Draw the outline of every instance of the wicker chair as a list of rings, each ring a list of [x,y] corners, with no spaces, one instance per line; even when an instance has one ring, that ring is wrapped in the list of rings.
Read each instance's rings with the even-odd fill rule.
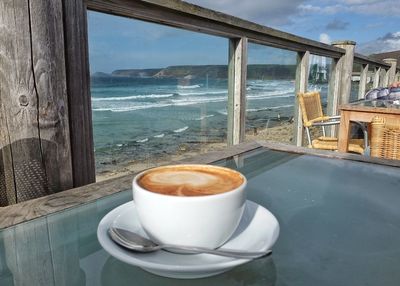
[[[373,118],[371,126],[371,156],[380,158],[400,160],[400,120],[393,119],[380,117],[377,116]]]
[[[338,148],[338,140],[334,137],[327,137],[325,128],[326,126],[337,125],[340,123],[340,116],[327,116],[323,114],[322,106],[319,92],[308,92],[306,93],[300,93],[297,95],[302,115],[303,125],[306,131],[308,142],[308,147],[311,148],[336,151]],[[351,139],[348,148],[349,151],[355,153],[364,154],[364,147],[366,147],[368,142],[366,130],[360,123],[356,122],[363,129],[364,135],[364,139]],[[311,137],[310,127],[321,127],[323,136],[317,138],[312,140]]]

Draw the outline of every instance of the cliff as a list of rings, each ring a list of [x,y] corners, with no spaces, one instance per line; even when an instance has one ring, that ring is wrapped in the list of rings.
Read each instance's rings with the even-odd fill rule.
[[[122,77],[135,77],[139,78],[148,77],[152,77],[158,73],[163,69],[160,68],[156,68],[158,69],[133,69],[117,70],[113,71],[111,75],[113,76]]]
[[[218,79],[226,79],[228,76],[228,69],[227,65],[186,65],[184,66],[170,66],[165,68],[153,69],[133,69],[117,70],[113,71],[109,77],[121,77],[142,78],[146,77],[161,78],[176,78],[181,79],[206,78],[206,77]],[[294,79],[295,75],[296,65],[263,64],[257,65],[248,65],[247,76],[250,79]],[[104,77],[108,74],[100,73],[96,73],[91,76],[94,77]]]

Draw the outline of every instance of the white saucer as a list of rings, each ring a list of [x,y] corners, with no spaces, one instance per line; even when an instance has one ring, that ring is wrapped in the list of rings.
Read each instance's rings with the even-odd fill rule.
[[[107,231],[111,224],[123,228],[137,232],[147,237],[140,224],[137,216],[134,202],[132,201],[120,206],[109,212],[100,222],[97,231],[97,237],[102,247],[112,256],[126,263],[137,266],[147,271],[160,276],[185,279],[198,278],[212,276],[229,270],[236,266],[243,264],[250,260],[244,259],[238,259],[212,255],[208,254],[177,254],[164,251],[160,251],[151,253],[137,253],[129,251],[119,246],[112,241],[108,235]],[[220,248],[239,249],[250,251],[261,251],[269,249],[273,246],[277,239],[279,234],[279,223],[272,213],[263,207],[251,201],[247,201],[244,213],[238,228],[228,242]]]

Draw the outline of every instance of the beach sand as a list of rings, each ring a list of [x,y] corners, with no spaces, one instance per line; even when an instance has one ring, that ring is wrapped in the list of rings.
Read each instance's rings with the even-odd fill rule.
[[[130,174],[153,167],[169,164],[193,157],[202,153],[208,153],[206,152],[221,150],[227,147],[226,142],[219,143],[205,143],[196,148],[191,149],[191,146],[187,145],[183,145],[177,153],[172,155],[167,155],[160,157],[149,157],[143,160],[134,160],[115,165],[115,168],[96,174],[96,180],[97,182],[112,178]],[[287,121],[283,121],[278,123],[276,126],[262,129],[252,130],[246,133],[245,141],[256,141],[258,140],[282,143],[293,144],[293,123]]]

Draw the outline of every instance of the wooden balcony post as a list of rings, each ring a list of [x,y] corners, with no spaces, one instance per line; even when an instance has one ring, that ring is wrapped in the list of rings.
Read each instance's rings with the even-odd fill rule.
[[[94,181],[94,168],[90,169],[91,162],[87,162],[87,156],[78,150],[84,149],[93,154],[93,145],[88,143],[93,140],[88,134],[83,135],[89,140],[77,141],[73,137],[90,132],[81,125],[90,126],[91,133],[91,114],[84,102],[90,100],[88,89],[88,67],[86,23],[86,8],[81,0],[63,0],[24,1],[10,0],[0,2],[0,53],[1,57],[0,64],[0,206],[11,204],[64,190]],[[74,182],[76,175],[89,177],[89,180],[79,180]]]
[[[70,134],[68,116],[69,112],[68,104],[66,78],[62,5],[61,0],[45,0],[43,1],[0,1],[0,53],[1,57],[0,66],[0,135],[0,178],[0,206],[11,204],[71,188],[73,184],[71,157]]]
[[[367,64],[363,64],[361,69],[359,86],[358,99],[363,99],[365,95],[366,91],[367,79],[368,75],[369,65]]]
[[[373,88],[378,88],[380,83],[380,79],[381,69],[380,67],[376,67],[374,68],[373,81]]]
[[[236,38],[234,39],[229,39],[229,55],[228,78],[228,103],[227,110],[228,114],[227,119],[228,123],[227,132],[227,142],[229,146],[238,144],[244,141],[245,137],[246,103],[246,86],[247,64],[247,38]]]
[[[379,87],[383,87],[387,86],[388,82],[387,74],[387,70],[383,68],[381,68],[379,76]]]
[[[388,70],[386,75],[385,80],[386,85],[384,86],[387,86],[395,82],[395,77],[397,65],[397,59],[389,58],[385,59],[383,59],[384,62],[388,64],[390,64],[390,66],[389,70]]]
[[[351,88],[351,82],[353,66],[354,56],[354,52],[356,43],[353,41],[337,41],[332,43],[333,46],[341,48],[345,50],[346,52],[342,58],[342,64],[341,69],[342,67],[340,82],[340,93],[338,101],[339,104],[348,103],[350,98]]]
[[[87,10],[86,6],[82,0],[63,0],[63,7],[65,42],[66,71],[68,75],[67,80],[67,85],[69,109],[69,117],[70,129],[74,131],[70,133],[73,180],[74,188],[95,182],[95,165],[93,135],[92,116],[90,85],[87,21]]]
[[[327,104],[327,115],[338,115],[338,102],[340,94],[342,65],[344,59],[344,55],[337,59],[332,59],[330,74],[328,93]],[[337,130],[333,127],[327,127],[327,136],[335,136]]]
[[[296,146],[302,146],[303,142],[303,128],[302,117],[297,96],[298,92],[306,92],[307,90],[308,81],[309,61],[310,54],[308,50],[305,52],[298,52],[297,55],[296,79],[295,92],[294,120],[294,137]]]

